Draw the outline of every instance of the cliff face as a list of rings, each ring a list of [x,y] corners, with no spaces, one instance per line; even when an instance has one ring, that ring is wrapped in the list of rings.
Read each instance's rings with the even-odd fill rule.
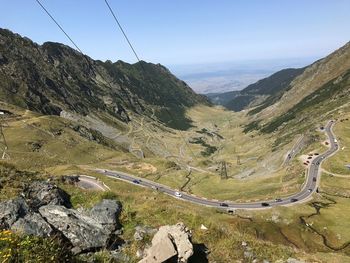
[[[186,84],[175,77],[164,66],[143,62],[137,63],[133,65],[119,61],[115,63],[96,61],[63,44],[49,42],[39,45],[8,30],[0,29],[0,100],[25,108],[45,114],[58,115],[63,111],[85,116],[89,114],[98,112],[103,115],[108,115],[125,122],[130,120],[129,112],[150,116],[154,113],[161,121],[166,122],[168,118],[164,113],[165,108],[174,115],[180,116],[178,120],[186,122],[184,115],[185,109],[199,103],[209,103],[205,98],[194,93]],[[171,122],[174,127],[182,123]]]

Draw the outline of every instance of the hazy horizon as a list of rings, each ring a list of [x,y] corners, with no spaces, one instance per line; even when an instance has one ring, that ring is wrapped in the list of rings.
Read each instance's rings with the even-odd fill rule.
[[[287,68],[300,68],[308,65],[321,58],[322,57],[310,57],[308,58],[297,58],[275,59],[255,60],[235,61],[219,63],[174,65],[167,65],[173,74],[183,80],[195,91],[202,94],[215,93],[221,93],[229,91],[240,90],[251,84],[280,70]]]

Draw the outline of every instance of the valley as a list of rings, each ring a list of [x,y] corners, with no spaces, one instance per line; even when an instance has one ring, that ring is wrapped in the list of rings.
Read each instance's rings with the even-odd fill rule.
[[[210,261],[234,262],[242,259],[246,262],[288,262],[289,258],[296,258],[310,262],[350,262],[349,225],[347,219],[350,189],[349,176],[350,123],[349,84],[349,44],[321,60],[305,68],[286,70],[251,85],[247,92],[252,100],[237,111],[210,103],[207,98],[194,93],[187,84],[173,76],[163,65],[141,62],[134,64],[93,60],[62,44],[49,42],[39,45],[7,30],[0,30],[0,114],[1,123],[0,200],[4,201],[19,196],[30,183],[37,180],[52,181],[69,194],[73,209],[88,209],[104,199],[117,199],[123,203],[120,219],[124,229],[117,234],[128,243],[122,248],[130,262],[138,262],[137,251],[144,250],[150,240],[134,240],[135,228],[142,226],[157,228],[162,225],[183,222],[193,231],[193,243],[207,248],[205,256]],[[67,183],[64,178],[79,175],[95,176],[106,192],[80,188],[73,183]],[[110,253],[103,250],[97,253]]]

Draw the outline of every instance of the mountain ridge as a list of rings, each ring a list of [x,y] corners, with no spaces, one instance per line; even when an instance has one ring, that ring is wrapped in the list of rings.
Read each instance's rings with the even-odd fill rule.
[[[206,94],[212,102],[222,105],[227,108],[234,111],[240,111],[246,108],[257,106],[261,106],[264,107],[264,103],[271,101],[276,101],[276,98],[286,90],[292,80],[303,72],[305,68],[287,68],[276,72],[269,76],[249,85],[241,91],[233,91],[220,94]]]
[[[161,121],[175,128],[186,128],[191,124],[184,115],[185,109],[200,103],[209,104],[206,98],[197,94],[184,82],[173,76],[169,70],[159,64],[146,63],[142,61],[134,64],[118,61],[114,63],[95,60],[63,44],[53,42],[49,42],[39,45],[26,38],[5,29],[0,29],[0,98],[15,105],[45,114],[59,115],[63,110],[85,116],[93,112],[101,111],[123,122],[128,122],[130,118],[129,113],[142,114],[149,116],[155,115]],[[169,124],[164,112],[166,110],[178,116],[179,122]],[[181,127],[181,121],[187,123]]]

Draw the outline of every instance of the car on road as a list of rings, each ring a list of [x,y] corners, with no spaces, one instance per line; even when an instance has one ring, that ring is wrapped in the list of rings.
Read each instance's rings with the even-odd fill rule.
[[[181,198],[182,196],[182,194],[181,193],[176,191],[174,194],[176,197]]]
[[[262,205],[260,206],[268,207],[266,206],[270,206],[269,203],[264,202],[260,204]]]
[[[310,188],[309,187],[308,192],[312,192],[312,189]]]
[[[220,206],[224,207],[228,207],[228,204],[226,203],[220,203]]]
[[[282,202],[282,199],[281,198],[277,198],[276,197],[275,202]]]
[[[134,179],[132,182],[136,184],[140,184],[141,180]]]
[[[313,182],[316,182],[317,180],[317,178],[315,177],[313,177]]]
[[[152,189],[157,190],[158,190],[158,187],[156,186],[152,186]]]
[[[297,202],[299,200],[297,198],[293,198],[292,197],[291,202]]]

